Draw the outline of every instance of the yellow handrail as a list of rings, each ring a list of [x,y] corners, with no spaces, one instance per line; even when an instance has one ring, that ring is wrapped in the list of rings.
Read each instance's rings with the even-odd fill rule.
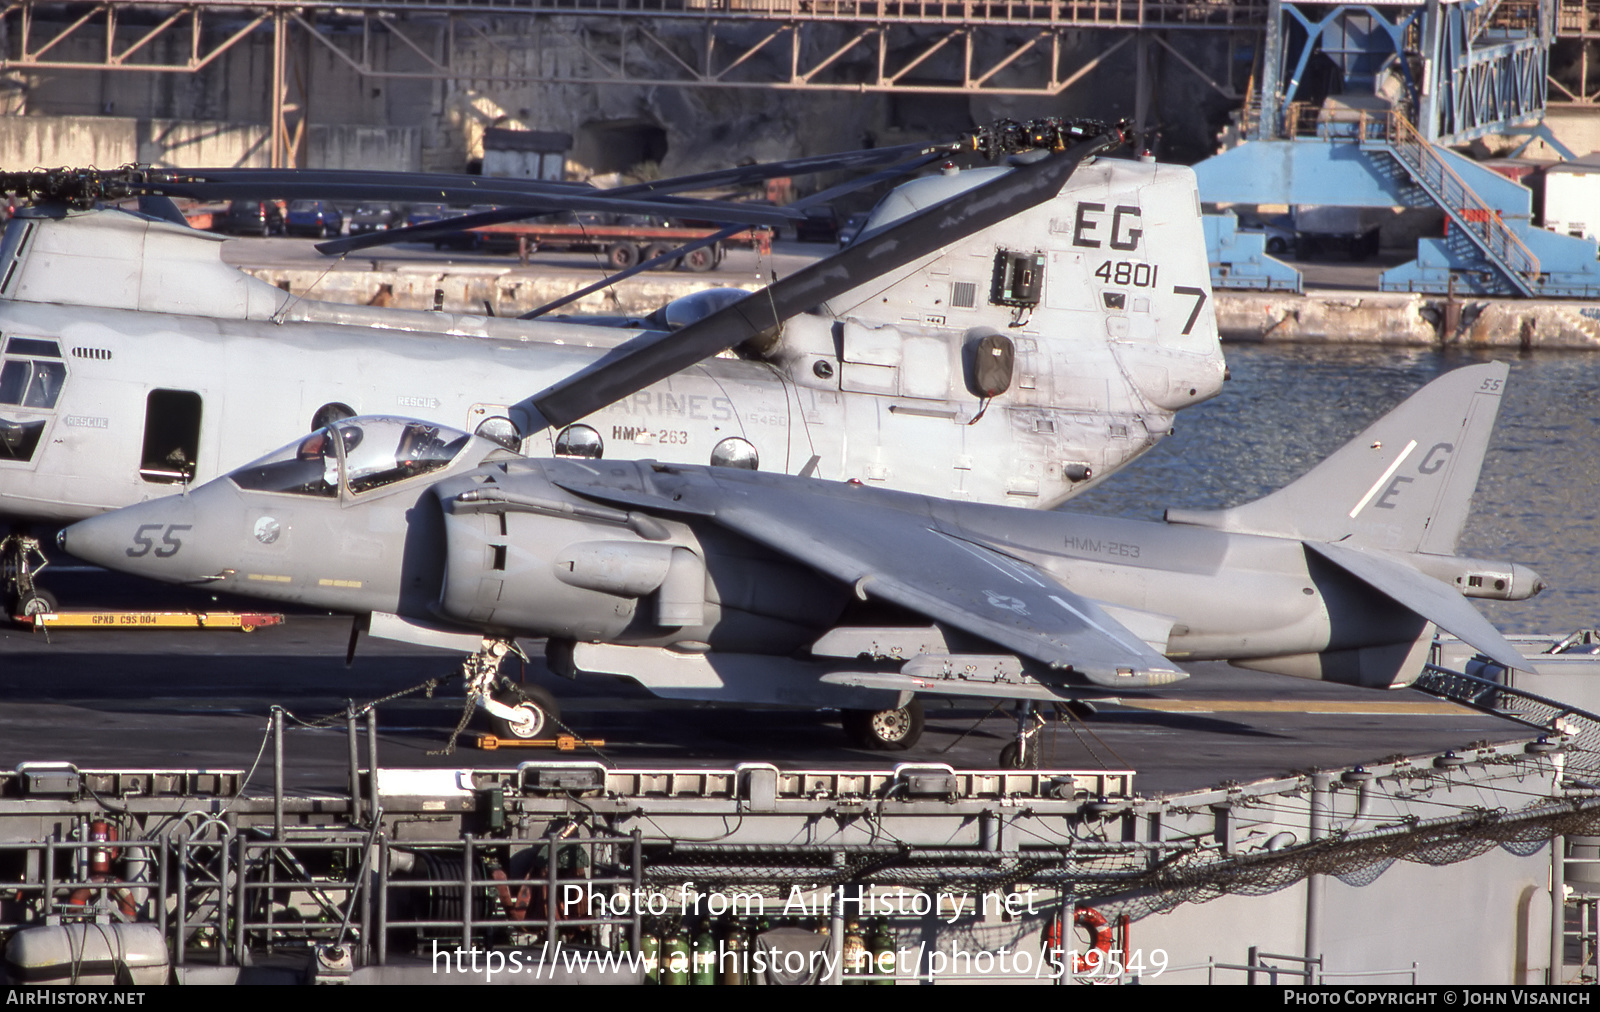
[[[1379,117],[1362,110],[1357,121],[1358,136],[1361,141],[1379,140],[1386,144],[1399,160],[1442,199],[1445,211],[1461,227],[1476,237],[1481,247],[1531,288],[1536,285],[1540,271],[1539,260],[1514,232],[1504,224],[1498,212],[1479,197],[1439,154],[1433,145],[1398,110],[1390,110]]]

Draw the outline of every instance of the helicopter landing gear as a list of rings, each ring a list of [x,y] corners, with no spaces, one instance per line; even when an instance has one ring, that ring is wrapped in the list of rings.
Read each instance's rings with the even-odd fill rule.
[[[53,595],[36,585],[35,577],[48,563],[37,538],[28,535],[10,534],[0,540],[0,582],[3,582],[8,614],[29,617],[38,614],[54,613],[57,609],[57,601]]]
[[[1040,733],[1046,724],[1044,718],[1039,715],[1030,701],[1020,701],[1017,705],[1017,723],[1016,740],[1001,749],[998,759],[999,766],[1004,769],[1038,769],[1040,764]]]

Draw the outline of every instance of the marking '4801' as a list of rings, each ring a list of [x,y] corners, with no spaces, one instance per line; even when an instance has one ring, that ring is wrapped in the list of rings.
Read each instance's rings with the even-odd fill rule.
[[[1105,220],[1107,208],[1103,203],[1079,202],[1073,222],[1072,244],[1078,248],[1097,249],[1105,245],[1117,251],[1134,251],[1139,247],[1143,229],[1137,226],[1142,223],[1142,209],[1136,205],[1115,205],[1110,211],[1109,222]],[[1160,265],[1108,260],[1092,273],[1106,283],[1155,288]],[[1193,297],[1195,302],[1181,333],[1184,337],[1190,334],[1207,299],[1204,289],[1188,286],[1173,286],[1173,293]]]

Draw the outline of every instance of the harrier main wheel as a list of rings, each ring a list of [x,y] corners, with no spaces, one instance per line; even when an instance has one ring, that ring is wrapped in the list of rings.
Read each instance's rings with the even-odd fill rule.
[[[925,720],[923,707],[920,701],[914,698],[905,707],[880,711],[846,710],[842,713],[842,727],[853,743],[861,747],[877,750],[899,751],[909,749],[915,745],[923,732]]]

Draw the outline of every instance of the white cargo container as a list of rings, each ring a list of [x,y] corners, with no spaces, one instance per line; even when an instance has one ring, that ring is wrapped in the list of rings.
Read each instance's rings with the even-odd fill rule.
[[[1576,160],[1553,165],[1544,172],[1543,226],[1551,231],[1580,238],[1600,239],[1600,151]]]

